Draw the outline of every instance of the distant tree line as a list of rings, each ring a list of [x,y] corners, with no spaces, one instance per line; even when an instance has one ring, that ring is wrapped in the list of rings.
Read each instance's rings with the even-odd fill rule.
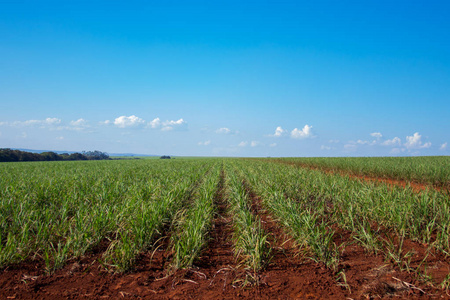
[[[52,152],[34,153],[6,148],[2,148],[0,151],[0,162],[7,162],[30,161],[63,161],[86,160],[106,160],[110,159],[108,154],[104,152],[97,151],[84,151],[81,153],[75,153],[69,154],[67,153],[59,154]]]

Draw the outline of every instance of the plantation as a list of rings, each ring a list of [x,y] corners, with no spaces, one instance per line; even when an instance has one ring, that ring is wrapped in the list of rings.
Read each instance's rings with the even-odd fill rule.
[[[316,158],[250,159],[221,158],[81,161],[0,163],[0,298],[32,299],[39,298],[149,298],[156,299],[179,298],[287,298],[335,298],[340,299],[395,298],[449,298],[450,280],[450,161],[448,157],[407,158]],[[369,181],[365,176],[384,179]],[[424,188],[416,189],[414,184],[422,184]]]

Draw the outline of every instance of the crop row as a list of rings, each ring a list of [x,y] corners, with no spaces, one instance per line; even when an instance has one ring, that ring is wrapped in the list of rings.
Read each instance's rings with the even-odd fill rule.
[[[279,158],[270,160],[290,163],[337,172],[347,172],[353,175],[360,176],[367,176],[409,181],[428,184],[443,188],[450,189],[450,157],[445,156],[439,157],[341,157],[327,158],[323,157],[307,158]]]
[[[448,238],[450,233],[450,201],[448,195],[442,192],[430,190],[419,193],[408,187],[393,187],[366,182],[356,181],[344,176],[326,174],[319,171],[305,169],[270,163],[254,162],[241,164],[241,168],[246,170],[246,176],[253,183],[260,193],[268,198],[279,197],[285,199],[291,199],[301,203],[305,209],[311,209],[322,214],[327,210],[329,216],[333,221],[345,224],[346,229],[356,230],[365,224],[369,220],[377,220],[379,226],[390,229],[402,236],[406,236],[423,243],[430,244],[446,253],[450,251]]]
[[[403,268],[408,265],[408,258],[401,249],[404,239],[410,239],[429,246],[430,252],[450,256],[450,201],[448,194],[431,189],[418,193],[411,188],[394,187],[353,180],[348,177],[330,174],[307,168],[300,168],[267,160],[212,159],[167,161],[155,160],[129,161],[65,162],[4,164],[0,184],[0,268],[29,259],[40,259],[49,273],[63,266],[68,260],[76,259],[97,248],[102,252],[100,259],[104,266],[121,272],[132,269],[140,253],[155,250],[160,237],[171,236],[167,249],[170,253],[170,271],[193,266],[209,245],[217,218],[227,219],[228,237],[232,242],[236,265],[256,273],[268,266],[274,246],[251,196],[250,190],[260,196],[262,206],[295,242],[301,253],[338,273],[341,256],[340,246],[335,243],[338,228],[350,231],[354,240],[368,252],[383,255]],[[227,207],[219,213],[219,202]],[[220,186],[224,191],[219,200],[218,190]]]
[[[49,272],[61,267],[67,259],[81,256],[87,251],[96,247],[104,240],[110,245],[104,255],[105,263],[120,270],[127,270],[132,266],[137,253],[149,247],[166,225],[170,224],[175,214],[190,198],[196,186],[214,162],[206,160],[192,161],[169,162],[162,161],[70,162],[20,163],[1,165],[4,171],[0,179],[0,267],[19,262],[29,257],[42,257]]]
[[[421,274],[428,255],[439,252],[448,257],[450,253],[449,242],[450,228],[450,199],[446,193],[430,190],[418,193],[410,188],[392,187],[349,179],[345,176],[333,175],[314,170],[294,167],[271,162],[251,161],[234,161],[235,167],[241,170],[242,177],[247,179],[252,187],[264,199],[264,204],[296,241],[299,249],[306,252],[315,260],[323,263],[335,271],[340,259],[339,246],[333,243],[336,225],[341,228],[350,231],[354,240],[371,253],[383,253],[386,259],[393,262],[401,268]],[[423,260],[415,270],[410,267],[412,252],[404,251],[403,244],[405,239],[416,241],[429,250]],[[450,273],[442,283],[447,286]]]
[[[217,160],[190,160],[164,161],[151,160],[145,161],[24,163],[3,165],[5,172],[1,178],[0,203],[0,269],[29,258],[44,261],[46,272],[50,273],[64,266],[67,260],[76,259],[95,249],[102,252],[100,259],[104,266],[120,272],[132,269],[139,254],[153,248],[159,237],[171,235],[171,241],[168,249],[172,254],[171,270],[190,267],[208,244],[214,217],[225,217],[217,215],[216,196],[219,180],[224,187],[224,201],[226,205],[226,214],[230,216],[234,254],[240,265],[253,271],[260,270],[268,258],[267,237],[262,228],[260,219],[252,213],[250,200],[240,180],[233,169]]]

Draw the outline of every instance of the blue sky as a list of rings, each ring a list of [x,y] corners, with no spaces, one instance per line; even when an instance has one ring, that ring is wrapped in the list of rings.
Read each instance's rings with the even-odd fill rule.
[[[0,147],[79,151],[86,150],[154,154],[216,156],[379,156],[402,155],[450,155],[450,125],[450,2],[446,1],[89,1],[0,1]]]

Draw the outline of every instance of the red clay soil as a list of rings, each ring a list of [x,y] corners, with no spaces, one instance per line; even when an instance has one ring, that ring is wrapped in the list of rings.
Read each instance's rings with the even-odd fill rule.
[[[443,290],[432,287],[418,281],[413,274],[401,270],[385,260],[383,256],[370,254],[355,242],[351,232],[334,225],[335,235],[334,241],[340,250],[340,258],[338,268],[334,273],[329,270],[327,275],[331,280],[325,284],[341,288],[341,294],[350,299],[371,299],[378,298],[415,299],[450,298]],[[286,260],[292,264],[296,264],[301,268],[306,269],[305,258],[302,265],[300,256],[295,255],[298,251],[295,244],[291,240],[263,207],[261,198],[249,188],[248,184],[244,182],[244,186],[252,200],[252,209],[254,213],[260,216],[266,232],[271,232],[269,240],[275,252],[272,262],[275,266],[280,266]],[[450,271],[450,265],[442,254],[434,254],[433,258],[427,260],[428,265],[433,267],[433,273],[428,272],[437,282],[441,282]],[[425,249],[416,243],[409,241],[405,241],[403,246],[406,252],[413,251],[414,256],[410,267],[416,267],[425,256]],[[284,254],[283,258],[279,257],[280,253]],[[319,298],[327,298],[322,294]],[[345,288],[345,293],[342,293],[342,288]]]
[[[299,162],[286,161],[282,160],[274,160],[270,162],[272,162],[284,164],[314,170],[318,170],[324,172],[328,174],[337,174],[343,176],[347,176],[354,179],[368,181],[368,182],[383,183],[392,186],[396,186],[405,187],[409,186],[416,192],[420,192],[426,190],[434,189],[438,191],[447,191],[447,194],[449,194],[449,190],[445,188],[438,186],[411,181],[388,178],[375,177],[364,175],[356,175],[344,170],[336,170],[331,168],[319,167],[306,164],[303,164]],[[258,159],[262,161],[264,160]]]
[[[231,239],[232,231],[229,215],[227,215],[223,173],[215,199],[218,209],[211,234],[211,239],[203,254],[196,262],[193,268],[168,275],[167,271],[171,260],[168,239],[163,240],[157,249],[140,255],[132,272],[124,274],[117,274],[110,272],[99,262],[108,245],[106,241],[80,259],[69,261],[65,267],[51,275],[46,275],[42,260],[27,261],[0,271],[0,299],[237,299],[370,299],[374,298],[393,299],[429,299],[438,298],[450,299],[443,290],[431,289],[385,263],[381,257],[368,255],[357,245],[350,244],[343,247],[339,268],[344,270],[350,291],[345,285],[344,280],[322,265],[299,255],[293,244],[278,225],[262,207],[259,198],[253,194],[254,212],[260,216],[266,231],[271,233],[269,241],[273,248],[273,257],[265,269],[257,274],[253,274],[239,267],[234,257]],[[335,243],[339,244],[352,240],[348,232],[338,232]],[[259,284],[253,284],[256,278]]]
[[[284,299],[325,299],[329,298],[344,299],[350,295],[345,289],[338,285],[331,270],[327,269],[324,265],[318,264],[309,259],[305,258],[299,251],[291,237],[287,235],[284,231],[272,217],[264,208],[262,204],[262,199],[258,196],[250,189],[248,184],[244,180],[243,184],[251,200],[252,213],[260,217],[264,232],[269,233],[268,240],[272,249],[272,257],[267,267],[261,272],[260,276],[266,276],[267,273],[271,274],[273,282],[271,285],[280,287],[278,298],[280,295]],[[286,295],[286,290],[289,286],[290,294]]]
[[[437,287],[435,282],[440,283],[449,272],[449,265],[446,259],[441,256],[438,258],[427,259],[427,265],[437,269],[431,273],[429,270],[427,274],[440,275],[433,278],[434,286],[429,282],[424,281],[416,274],[413,271],[409,272],[404,268],[402,269],[392,261],[386,259],[381,250],[378,255],[368,253],[364,248],[354,241],[353,234],[349,231],[334,226],[335,234],[334,242],[340,247],[340,259],[338,269],[344,272],[347,283],[352,292],[351,297],[355,299],[362,299],[392,296],[396,298],[412,299],[419,298],[429,299],[436,298],[450,298],[446,291]],[[413,258],[410,265],[411,268],[417,268],[421,260],[426,257],[420,252],[414,252]],[[405,241],[403,247],[405,253],[419,248],[410,241]],[[341,283],[344,281],[341,275]],[[443,275],[444,271],[448,272]]]

